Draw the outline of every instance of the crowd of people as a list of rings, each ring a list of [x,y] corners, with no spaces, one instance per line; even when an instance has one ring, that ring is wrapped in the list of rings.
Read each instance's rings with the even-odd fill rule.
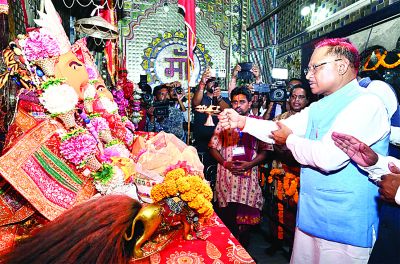
[[[294,236],[288,246],[293,247],[291,263],[331,263],[341,261],[348,263],[388,263],[400,258],[396,250],[382,243],[393,241],[393,246],[399,245],[399,199],[400,171],[392,162],[399,162],[393,159],[389,162],[384,158],[388,153],[391,126],[390,119],[398,107],[397,99],[389,85],[383,82],[361,79],[358,75],[360,61],[358,52],[354,45],[345,39],[328,39],[317,43],[305,72],[309,87],[300,79],[292,78],[286,84],[287,97],[280,101],[272,100],[266,94],[254,91],[253,85],[262,83],[259,66],[252,64],[252,82],[242,83],[237,74],[242,70],[238,64],[234,69],[228,87],[228,98],[221,96],[221,86],[208,68],[204,73],[192,97],[192,107],[216,105],[222,112],[218,119],[216,115],[212,115],[214,126],[206,126],[207,114],[193,110],[192,130],[193,134],[191,143],[196,147],[205,168],[216,167],[214,178],[215,208],[222,220],[243,245],[248,245],[250,226],[259,224],[262,217],[269,217],[272,243],[269,253],[273,253],[283,246],[284,231],[293,230]],[[165,131],[185,140],[188,135],[184,131],[185,94],[181,91],[176,92],[181,83],[175,82],[154,87],[154,102],[146,111],[146,131],[156,132]],[[266,205],[272,208],[272,215],[263,214],[265,192],[260,185],[259,164],[264,164],[271,173],[268,183],[273,188],[277,203]],[[167,105],[167,112],[156,115],[154,105],[171,100]],[[323,98],[311,104],[311,93]],[[380,174],[374,178],[370,179],[372,174]]]
[[[382,83],[376,86],[383,94],[374,92],[359,85],[357,77],[360,62],[357,48],[346,39],[326,39],[317,43],[305,72],[312,93],[324,97],[298,113],[277,122],[256,119],[243,116],[231,109],[225,110],[220,116],[220,126],[224,129],[238,129],[244,133],[248,133],[261,140],[276,145],[285,145],[300,165],[300,188],[295,236],[291,263],[397,263],[400,258],[398,251],[399,241],[399,180],[398,168],[393,164],[381,157],[387,156],[391,131],[390,119],[397,108],[398,102],[394,105],[381,98],[394,98],[395,94],[384,94],[388,84]],[[390,213],[385,209],[390,206]]]

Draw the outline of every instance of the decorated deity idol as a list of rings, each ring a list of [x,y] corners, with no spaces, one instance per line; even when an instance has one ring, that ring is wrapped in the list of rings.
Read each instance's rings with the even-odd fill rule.
[[[26,35],[19,35],[3,53],[3,61],[8,70],[0,75],[0,88],[4,90],[16,90],[17,103],[14,116],[9,127],[0,163],[1,182],[0,203],[2,213],[0,217],[0,251],[11,249],[16,242],[28,235],[34,228],[54,219],[67,209],[92,197],[97,191],[95,185],[104,192],[123,184],[109,184],[106,191],[103,185],[114,177],[122,181],[133,173],[126,164],[122,169],[109,158],[111,151],[113,158],[129,157],[132,144],[134,127],[132,123],[119,115],[112,97],[100,77],[86,45],[85,39],[80,40],[71,46],[51,1],[45,1],[46,13],[40,13],[40,19],[34,21],[41,27],[31,31]],[[133,185],[125,184],[123,193],[137,199]],[[93,177],[95,172],[102,172],[101,176]],[[128,163],[134,164],[131,158]]]
[[[29,241],[34,230],[40,227],[45,231],[56,226],[57,232],[51,231],[42,244],[53,248],[52,241],[59,241],[60,234],[73,237],[70,241],[83,249],[79,241],[88,241],[86,235],[103,242],[106,238],[92,233],[102,225],[95,221],[89,224],[95,229],[82,231],[91,220],[81,212],[98,213],[99,208],[112,214],[109,221],[123,221],[120,226],[107,225],[107,237],[112,241],[111,235],[116,233],[121,244],[112,244],[117,255],[122,256],[120,245],[137,244],[128,256],[140,257],[147,254],[141,247],[156,231],[165,226],[173,226],[177,219],[185,225],[185,238],[190,239],[200,218],[208,219],[212,214],[211,199],[212,194],[202,175],[203,168],[194,149],[171,139],[163,134],[157,135],[153,141],[140,146],[135,154],[134,147],[134,123],[118,113],[119,107],[100,77],[84,38],[71,45],[63,29],[56,11],[50,0],[45,0],[45,13],[40,13],[40,19],[34,21],[41,27],[17,37],[3,53],[3,60],[8,70],[0,76],[0,89],[8,90],[15,89],[17,101],[0,160],[0,255],[11,252],[14,247]],[[185,189],[179,189],[164,178],[164,174],[181,167]],[[128,226],[134,225],[136,218],[144,222],[147,228],[139,243],[131,240],[134,230]],[[159,186],[163,181],[171,190],[167,193],[160,192],[160,186],[151,192],[153,186]],[[60,263],[67,259],[43,260],[36,254],[36,262]],[[101,263],[120,263],[117,257]],[[111,195],[108,199],[90,199],[96,196]],[[70,252],[59,248],[66,253],[79,254],[74,246]],[[151,167],[156,159],[158,164],[156,171]],[[88,260],[80,259],[81,263],[93,263]],[[67,263],[74,262],[70,254]],[[167,214],[173,218],[159,218]],[[71,231],[76,227],[80,230],[75,233]],[[146,218],[150,213],[154,214],[152,218]],[[98,251],[97,257],[106,249]],[[191,159],[187,164],[181,161]]]

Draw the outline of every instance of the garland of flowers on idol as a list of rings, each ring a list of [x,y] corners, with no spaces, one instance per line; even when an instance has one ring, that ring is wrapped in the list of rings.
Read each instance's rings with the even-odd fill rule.
[[[131,120],[132,123],[136,126],[142,119],[142,115],[140,111],[141,109],[141,96],[142,92],[140,88],[136,85],[127,80],[123,81],[121,79],[117,85],[117,89],[114,89],[112,92],[114,99],[118,106],[118,110],[122,118],[126,117]],[[121,86],[125,85],[132,85],[133,87],[132,104],[132,109],[128,109],[129,105],[129,101],[125,97],[124,90]]]
[[[129,176],[133,174],[132,166],[125,166],[120,168],[114,164],[113,159],[126,159],[128,163],[134,163],[130,158],[130,152],[121,141],[112,138],[107,121],[97,113],[93,113],[88,116],[82,109],[77,110],[85,125],[85,128],[77,125],[75,121],[75,113],[78,102],[78,97],[73,87],[64,83],[66,79],[49,79],[41,85],[42,91],[39,100],[41,103],[54,118],[60,118],[68,132],[61,135],[60,154],[67,160],[79,168],[87,168],[91,171],[96,189],[102,194],[121,193],[127,194],[134,193],[135,186],[125,183],[125,179]],[[100,152],[100,162],[96,154]]]
[[[198,175],[193,175],[188,166],[181,166],[176,168],[172,167],[166,170],[164,181],[161,183],[154,185],[151,190],[151,198],[155,203],[161,201],[166,198],[173,197],[178,197],[182,200],[199,215],[200,220],[204,220],[210,218],[213,213],[213,208],[211,202],[213,194],[211,188],[207,182]]]
[[[66,134],[61,135],[60,153],[62,154],[64,158],[79,168],[89,165],[92,170],[96,170],[100,169],[101,165],[97,160],[95,156],[99,141],[97,133],[84,116],[83,119],[88,129],[84,129],[78,126],[75,121],[75,108],[78,103],[78,97],[73,87],[70,86],[64,83],[66,79],[49,79],[41,85],[42,92],[39,100],[44,107],[50,112],[51,116],[59,118],[63,121],[64,125],[68,131]]]
[[[21,96],[28,100],[28,103],[39,96],[37,100],[38,105],[35,110],[43,112],[43,118],[47,116],[44,109],[49,113],[51,118],[57,118],[62,121],[67,132],[61,135],[60,154],[69,162],[82,169],[87,168],[83,172],[86,176],[92,172],[96,187],[102,194],[110,193],[119,188],[121,193],[130,191],[134,187],[124,182],[127,174],[132,175],[132,166],[125,165],[121,169],[114,165],[107,156],[113,155],[113,159],[129,157],[129,152],[121,141],[119,147],[111,147],[107,144],[113,140],[108,122],[98,114],[93,113],[93,104],[96,100],[97,96],[96,84],[98,80],[90,80],[84,95],[84,110],[77,109],[78,99],[75,89],[67,84],[65,78],[54,79],[54,67],[57,62],[60,52],[57,42],[44,28],[27,33],[29,36],[19,36],[18,43],[21,49],[15,45],[14,51],[22,58],[21,62],[26,65],[36,89],[32,91],[22,91]],[[107,114],[121,130],[127,128],[134,132],[135,126],[128,120],[122,120],[116,113],[117,105],[108,98],[98,98]],[[133,142],[133,133],[125,132],[122,138],[128,142]],[[75,114],[77,110],[84,124],[84,128],[76,124]],[[93,114],[88,116],[85,112]],[[124,162],[129,164],[129,160]]]
[[[141,112],[140,113],[141,107],[141,98],[142,90],[136,85],[134,85],[133,104],[133,109],[131,119],[133,124],[137,125],[142,119],[143,118]]]
[[[125,99],[124,95],[124,91],[121,89],[113,89],[112,92],[114,99],[118,106],[118,112],[121,117],[127,116],[127,108],[129,105],[129,103],[127,99]]]
[[[103,116],[107,121],[110,128],[119,139],[123,140],[129,147],[133,142],[134,137],[133,132],[135,130],[135,126],[126,116],[122,117],[118,114],[118,104],[112,101],[103,94],[100,94],[93,107],[95,110],[103,109],[100,111],[104,112]]]

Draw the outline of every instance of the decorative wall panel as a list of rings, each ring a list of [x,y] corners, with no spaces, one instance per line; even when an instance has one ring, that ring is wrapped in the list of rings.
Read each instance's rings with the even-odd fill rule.
[[[154,46],[153,41],[161,36],[160,42],[165,33],[172,32],[186,32],[182,15],[178,13],[178,9],[177,5],[169,5],[169,12],[164,12],[164,7],[160,6],[151,11],[148,10],[143,16],[138,19],[139,23],[131,23],[130,28],[132,29],[126,37],[125,43],[127,66],[129,74],[129,78],[135,82],[139,82],[139,75],[145,70],[142,64],[144,57],[144,53],[147,48]],[[215,69],[225,69],[226,65],[226,59],[227,53],[221,46],[221,36],[215,34],[213,29],[207,23],[204,19],[201,19],[201,14],[197,14],[197,34],[199,42],[204,44],[206,50],[210,50],[208,54],[211,58],[210,62],[212,67]]]
[[[243,20],[247,20],[247,12],[242,18],[242,1],[236,0],[199,0],[195,2],[200,11],[197,14],[197,34],[198,42],[203,43],[206,50],[209,50],[209,54],[213,68],[228,72],[228,78],[233,64],[240,60],[247,49],[247,45],[245,23],[242,27]],[[125,17],[120,24],[121,31],[126,41],[126,52],[129,74],[129,78],[135,81],[139,80],[139,73],[144,70],[140,65],[142,58],[144,49],[147,48],[152,39],[160,34],[162,35],[166,32],[173,32],[180,31],[185,32],[183,18],[177,11],[177,0],[155,0],[139,1],[135,0],[131,1],[124,1],[124,9]]]

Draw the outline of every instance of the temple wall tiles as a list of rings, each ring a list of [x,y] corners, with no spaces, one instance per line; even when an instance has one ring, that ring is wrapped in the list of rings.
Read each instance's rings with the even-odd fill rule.
[[[143,63],[145,60],[145,50],[156,45],[154,41],[162,41],[166,39],[166,34],[169,32],[173,34],[178,31],[182,32],[186,32],[182,16],[178,13],[178,9],[177,5],[171,5],[169,12],[163,12],[163,6],[160,6],[153,11],[155,12],[150,12],[141,18],[139,22],[130,27],[132,30],[126,39],[125,52],[127,60],[127,65],[129,74],[129,78],[135,82],[139,81],[139,75],[145,70],[150,69]],[[210,57],[210,63],[213,63],[213,68],[226,69],[226,58],[227,54],[226,50],[222,48],[221,42],[223,38],[223,35],[218,33],[213,26],[210,26],[206,20],[202,18],[202,14],[197,14],[197,33],[198,43],[204,44],[204,50],[210,51],[205,55]]]
[[[283,68],[288,69],[288,78],[301,78],[301,50],[297,50],[293,52],[281,57],[276,59],[276,68]]]
[[[207,20],[209,25],[210,25],[223,35],[222,46],[228,47],[231,42],[238,43],[239,41],[239,35],[238,30],[232,30],[233,35],[230,35],[230,26],[237,29],[241,28],[239,16],[241,13],[241,0],[196,0],[197,7],[199,7],[203,16],[197,19]],[[140,23],[140,20],[152,9],[163,7],[163,12],[171,12],[177,5],[177,0],[124,0],[124,11],[126,16],[121,24],[123,36],[129,36],[129,24],[136,23]]]
[[[393,1],[385,0],[371,1],[339,0],[316,0],[314,9],[308,16],[303,17],[299,14],[302,7],[310,4],[310,2],[303,0],[299,0],[292,3],[278,14],[278,43],[285,43],[279,46],[278,55],[300,47],[300,45],[324,35],[343,26],[347,25],[390,5]],[[335,14],[340,14],[342,9],[351,7],[353,5],[358,5],[359,7],[342,16],[337,16],[340,18],[335,20]],[[286,41],[292,37],[295,36],[303,32],[304,34],[292,40]],[[333,16],[331,20],[327,23],[322,22],[327,18]]]

